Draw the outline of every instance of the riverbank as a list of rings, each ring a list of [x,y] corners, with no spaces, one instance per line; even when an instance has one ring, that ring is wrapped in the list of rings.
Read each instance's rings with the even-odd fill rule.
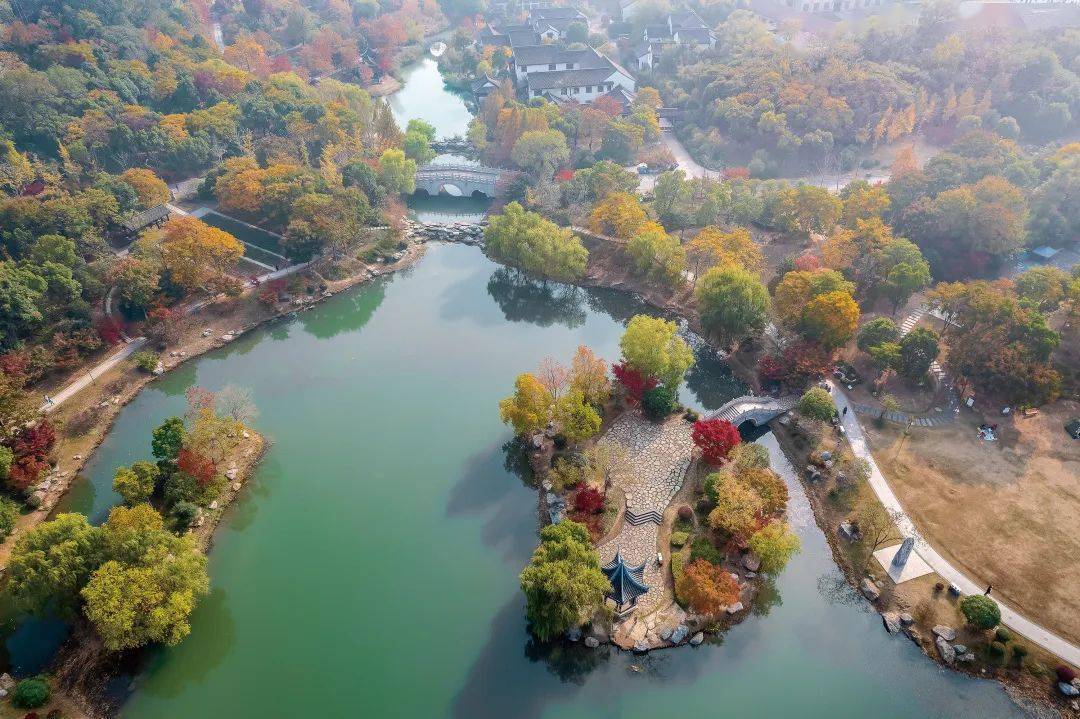
[[[898,545],[903,538],[890,515],[883,508],[866,481],[839,478],[821,462],[822,450],[830,451],[835,459],[849,454],[844,436],[836,433],[832,427],[802,420],[796,422],[775,420],[770,425],[781,449],[795,468],[808,500],[816,523],[825,536],[831,552],[847,583],[882,617],[882,629],[889,634],[904,636],[918,646],[925,656],[939,665],[976,678],[991,678],[1001,683],[1018,705],[1036,713],[1038,708],[1055,712],[1057,716],[1080,717],[1080,706],[1055,689],[1054,669],[1062,660],[1036,645],[1010,633],[978,631],[968,626],[959,606],[960,595],[949,588],[947,582],[934,572],[896,584],[873,555],[878,549]],[[887,519],[889,527],[859,527],[858,520],[865,522],[875,515]]]

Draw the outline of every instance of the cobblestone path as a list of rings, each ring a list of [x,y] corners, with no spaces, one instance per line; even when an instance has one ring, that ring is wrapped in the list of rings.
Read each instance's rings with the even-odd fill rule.
[[[612,475],[612,483],[625,493],[628,511],[639,517],[654,512],[661,517],[674,495],[681,487],[692,454],[691,425],[678,416],[660,425],[654,424],[637,412],[625,412],[612,426],[601,441],[622,447],[624,457]],[[636,526],[624,519],[620,533],[598,548],[602,564],[613,560],[616,551],[620,551],[628,564],[646,563],[645,582],[650,588],[649,592],[638,599],[639,613],[646,613],[665,605],[671,598],[665,587],[666,566],[656,565],[658,524],[650,520]]]

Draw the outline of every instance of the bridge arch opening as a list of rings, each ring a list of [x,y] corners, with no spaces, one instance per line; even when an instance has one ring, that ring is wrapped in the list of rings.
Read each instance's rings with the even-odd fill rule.
[[[429,197],[431,196],[429,192],[426,188],[420,187],[418,185],[415,189],[413,194],[418,197]]]
[[[490,199],[488,194],[482,190],[476,189],[471,193],[471,197],[475,199]]]
[[[439,195],[447,195],[453,197],[463,197],[464,195],[463,191],[456,185],[452,183],[445,183],[440,186],[439,191]]]

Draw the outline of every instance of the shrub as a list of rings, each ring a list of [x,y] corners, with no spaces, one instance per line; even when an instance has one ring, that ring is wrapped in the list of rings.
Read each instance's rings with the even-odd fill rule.
[[[703,559],[713,564],[721,564],[724,560],[724,555],[720,550],[716,548],[708,538],[704,536],[697,536],[691,544],[690,562],[699,559]]]
[[[684,417],[687,421],[692,423],[698,421],[701,415],[696,411],[691,409],[687,409],[684,413]]]
[[[186,531],[193,523],[198,515],[198,507],[190,501],[178,501],[172,508],[169,514],[174,526],[175,530],[179,533]]]
[[[977,629],[986,630],[992,629],[1000,623],[1001,616],[999,607],[993,600],[984,595],[970,595],[961,599],[960,606],[961,610],[969,624]]]
[[[0,539],[7,537],[14,528],[16,522],[20,514],[20,505],[9,498],[3,497],[0,500]]]
[[[689,533],[681,531],[671,532],[670,539],[670,545],[675,548],[682,548],[689,539]]]
[[[149,373],[153,373],[157,366],[158,360],[157,355],[152,352],[146,351],[139,351],[134,354],[132,359],[138,368],[143,371]]]
[[[40,707],[47,703],[51,696],[51,688],[46,679],[42,677],[23,679],[16,685],[12,697],[12,702],[17,708],[32,709]]]
[[[670,564],[674,588],[674,594],[676,602],[683,608],[687,608],[687,599],[680,593],[679,588],[684,572],[684,568],[687,560],[685,553],[680,551],[672,554]]]
[[[989,654],[992,660],[999,661],[1005,657],[1006,651],[1006,645],[998,641],[992,641],[988,648]]]
[[[1012,648],[1012,657],[1015,662],[1019,664],[1023,662],[1023,659],[1029,654],[1028,649],[1024,645],[1018,644],[1014,644]]]
[[[687,522],[692,522],[694,517],[693,509],[688,505],[683,505],[679,507],[677,512],[679,520]]]
[[[996,641],[1006,644],[1014,638],[1011,633],[1005,626],[999,626],[995,632],[995,637]]]
[[[796,405],[797,411],[805,417],[823,422],[829,422],[836,412],[836,407],[828,390],[820,387],[812,387],[799,400]]]
[[[1057,677],[1060,682],[1068,684],[1077,678],[1077,672],[1067,665],[1060,665],[1056,667],[1055,672]]]
[[[596,489],[591,487],[582,487],[574,494],[574,506],[577,511],[586,514],[596,514],[602,512],[604,508],[605,502],[603,493]]]
[[[675,392],[663,384],[645,392],[642,399],[642,406],[645,416],[654,421],[661,421],[673,412],[677,406],[677,400]]]

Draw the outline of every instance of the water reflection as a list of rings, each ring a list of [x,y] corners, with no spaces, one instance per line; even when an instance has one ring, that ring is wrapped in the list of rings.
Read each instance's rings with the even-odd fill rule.
[[[383,278],[373,281],[367,291],[350,294],[336,302],[325,303],[318,312],[302,312],[297,315],[303,328],[314,337],[320,339],[329,339],[345,332],[352,332],[360,329],[370,321],[375,312],[385,299],[386,293],[387,279]]]
[[[534,280],[518,270],[504,267],[500,267],[492,273],[487,284],[487,291],[501,309],[506,320],[513,322],[526,322],[546,327],[558,324],[573,330],[585,323],[586,313],[582,305],[587,293],[575,286]]]

